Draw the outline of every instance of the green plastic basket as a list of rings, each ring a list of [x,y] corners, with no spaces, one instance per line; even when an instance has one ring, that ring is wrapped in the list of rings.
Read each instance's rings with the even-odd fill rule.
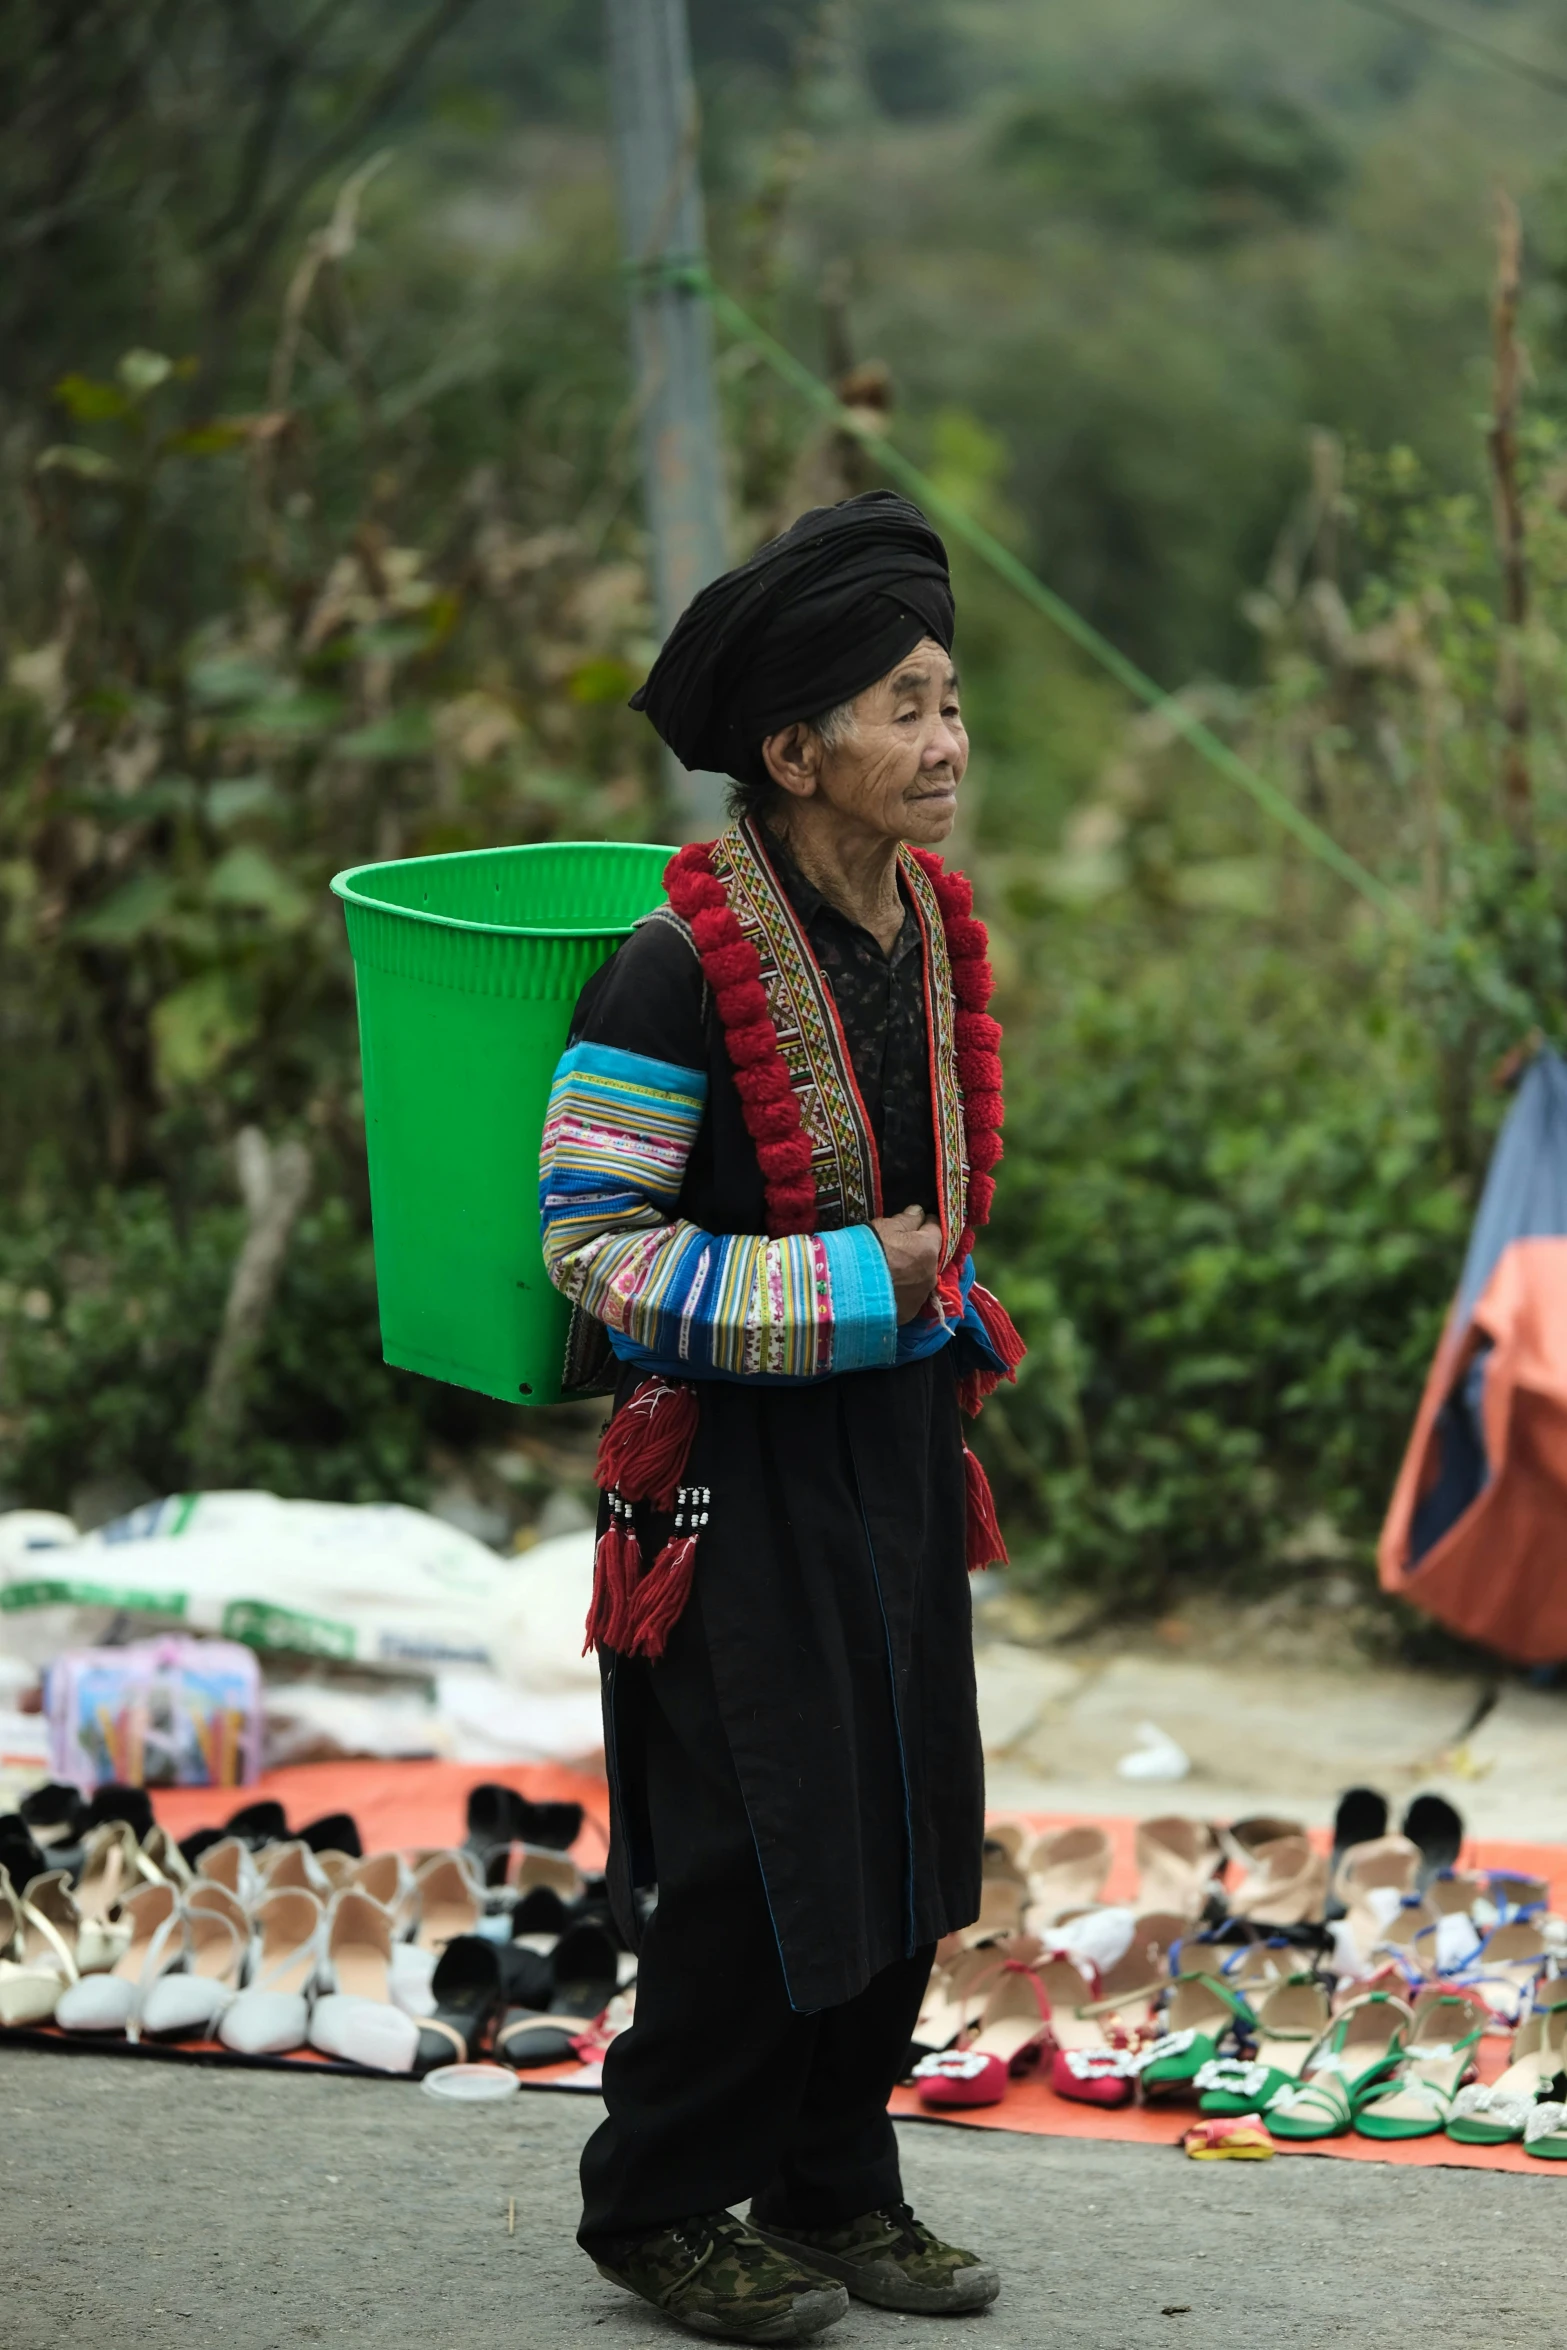
[[[548,1092],[580,989],[642,915],[659,903],[669,847],[625,843],[552,843],[379,863],[341,872],[330,885],[344,905],[357,988],[377,1285],[385,1361],[512,1402],[541,1405],[559,1400],[569,1308],[545,1277],[539,1241],[538,1162]]]

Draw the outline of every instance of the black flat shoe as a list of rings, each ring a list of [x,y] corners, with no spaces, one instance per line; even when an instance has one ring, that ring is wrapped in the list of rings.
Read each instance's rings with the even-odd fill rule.
[[[46,1858],[19,1813],[0,1815],[0,1868],[4,1868],[18,1894],[22,1894],[34,1878],[59,1865],[53,1858]]]
[[[563,1801],[535,1803],[519,1795],[516,1800],[521,1821],[515,1840],[546,1850],[565,1852],[575,1843],[582,1830],[584,1813],[581,1803]]]
[[[213,1827],[198,1830],[179,1842],[179,1849],[187,1865],[194,1872],[200,1859],[207,1851],[225,1840],[227,1831]]]
[[[298,1830],[299,1839],[315,1854],[330,1851],[342,1853],[356,1859],[363,1857],[363,1848],[359,1830],[352,1816],[345,1812],[324,1816]]]
[[[486,1882],[504,1883],[506,1862],[512,1843],[523,1841],[521,1826],[522,1800],[514,1790],[498,1783],[482,1782],[471,1789],[467,1800],[465,1846],[479,1865]]]
[[[615,1995],[618,1979],[618,1955],[612,1939],[594,1924],[582,1924],[562,1936],[548,1962],[551,1982],[547,2006],[529,2001],[508,2010],[495,2036],[495,2059],[519,2070],[534,2069],[571,2061],[576,2053],[572,2042],[590,2027]]]
[[[448,1941],[431,1977],[432,2014],[419,2018],[419,2039],[412,2069],[415,2078],[447,2065],[472,2062],[490,2025],[504,2003],[503,1950],[479,1936],[459,1935]]]
[[[1423,1893],[1432,1877],[1455,1868],[1460,1855],[1465,1832],[1463,1818],[1448,1801],[1437,1794],[1425,1793],[1415,1797],[1406,1811],[1402,1823],[1402,1833],[1420,1850],[1421,1860],[1416,1890]]]
[[[92,1828],[108,1822],[124,1822],[130,1826],[139,1841],[149,1834],[154,1824],[154,1816],[150,1798],[145,1788],[126,1786],[111,1782],[97,1788],[88,1802],[81,1826],[83,1837]]]
[[[513,1937],[523,1934],[560,1936],[569,1929],[572,1919],[568,1906],[552,1887],[534,1886],[513,1908],[511,1921]]]
[[[87,1807],[75,1786],[50,1782],[22,1797],[18,1814],[40,1849],[53,1850],[64,1847],[79,1847],[86,1828]]]
[[[265,1799],[242,1807],[228,1821],[224,1834],[240,1838],[254,1853],[270,1843],[288,1840],[290,1834],[282,1803]]]

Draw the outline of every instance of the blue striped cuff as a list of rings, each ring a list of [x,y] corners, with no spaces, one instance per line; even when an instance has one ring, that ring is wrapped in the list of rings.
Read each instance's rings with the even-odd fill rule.
[[[868,1225],[857,1225],[818,1234],[827,1259],[833,1319],[832,1370],[837,1373],[893,1366],[897,1349],[896,1307],[891,1276],[881,1244]]]

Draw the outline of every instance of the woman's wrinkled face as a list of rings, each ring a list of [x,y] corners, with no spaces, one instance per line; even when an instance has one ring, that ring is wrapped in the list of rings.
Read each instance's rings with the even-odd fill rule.
[[[957,674],[950,653],[927,637],[884,678],[862,692],[852,705],[853,724],[836,743],[828,743],[808,729],[793,727],[768,740],[763,751],[775,780],[794,797],[821,799],[854,830],[930,848],[947,839],[955,820],[957,796],[968,762],[968,742],[960,711]]]

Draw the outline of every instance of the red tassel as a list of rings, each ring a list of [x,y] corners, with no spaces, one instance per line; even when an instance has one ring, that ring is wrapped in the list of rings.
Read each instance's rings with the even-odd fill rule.
[[[640,1549],[628,1513],[612,1497],[610,1522],[596,1546],[593,1591],[583,1651],[608,1648],[624,1652],[632,1629],[637,1578],[640,1568]]]
[[[693,1387],[655,1377],[642,1382],[622,1409],[613,1417],[601,1440],[596,1463],[596,1480],[603,1491],[617,1490],[631,1501],[649,1500],[663,1513],[671,1509],[698,1426],[701,1407]]]
[[[1002,1374],[995,1371],[975,1368],[962,1373],[956,1383],[960,1409],[970,1418],[978,1417],[986,1400],[1002,1382]]]
[[[976,1281],[970,1287],[969,1302],[985,1330],[988,1341],[1004,1367],[1004,1374],[1008,1380],[1015,1380],[1016,1369],[1027,1353],[1025,1344],[999,1299]]]
[[[966,1553],[969,1572],[979,1571],[993,1564],[1010,1563],[996,1514],[993,1496],[984,1468],[972,1451],[964,1447],[964,1462],[967,1496]]]
[[[670,1539],[660,1552],[651,1570],[643,1579],[635,1595],[628,1641],[628,1652],[656,1659],[662,1656],[670,1633],[686,1606],[691,1589],[698,1538],[694,1533]]]

